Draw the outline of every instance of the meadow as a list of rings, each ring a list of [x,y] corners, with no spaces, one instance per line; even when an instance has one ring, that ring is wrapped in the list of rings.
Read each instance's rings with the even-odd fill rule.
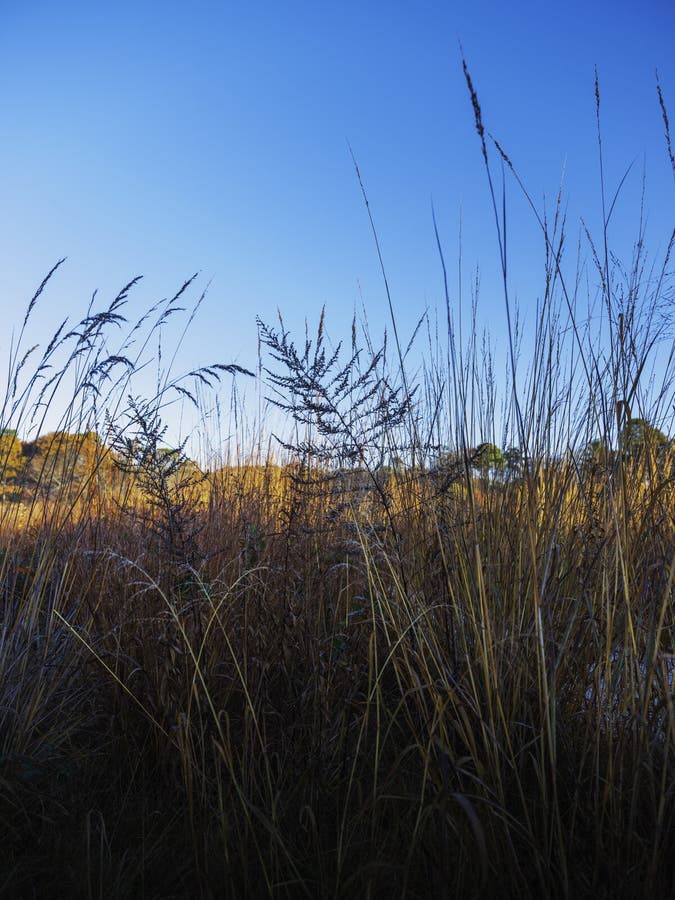
[[[675,231],[658,265],[647,257],[639,221],[633,258],[622,267],[607,247],[607,231],[585,240],[595,297],[585,297],[561,263],[567,238],[560,197],[549,220],[542,218],[542,298],[530,327],[533,354],[517,368],[518,340],[508,285],[501,197],[493,195],[509,325],[510,369],[504,388],[471,311],[458,327],[458,300],[447,287],[441,327],[420,321],[425,367],[412,372],[394,320],[382,347],[355,322],[347,347],[329,344],[330,309],[298,343],[283,325],[260,322],[259,389],[290,425],[282,441],[267,440],[264,420],[227,456],[191,462],[184,446],[166,447],[166,405],[182,401],[198,409],[221,383],[252,378],[238,365],[218,364],[160,378],[150,396],[134,393],[134,381],[165,322],[184,314],[194,283],[132,321],[128,313],[133,281],[108,305],[90,306],[77,326],[63,325],[44,349],[30,347],[30,326],[59,272],[56,266],[32,297],[14,338],[0,422],[0,807],[0,895],[10,897],[630,898],[675,896],[675,449],[673,439],[672,249]],[[487,139],[477,98],[467,77],[491,191],[494,157],[510,169],[508,157]],[[55,430],[43,427],[65,387],[69,397]]]

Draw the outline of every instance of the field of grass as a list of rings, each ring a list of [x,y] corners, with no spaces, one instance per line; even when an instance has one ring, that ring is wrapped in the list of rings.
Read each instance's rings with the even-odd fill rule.
[[[296,345],[283,327],[260,323],[263,390],[295,426],[273,453],[252,450],[198,467],[164,446],[162,412],[173,396],[196,403],[222,379],[250,377],[233,366],[202,368],[182,378],[160,377],[154,397],[133,394],[133,380],[163,322],[178,314],[191,285],[132,324],[126,321],[128,286],[110,305],[59,331],[42,353],[23,350],[46,282],[33,299],[14,345],[0,425],[0,768],[0,896],[12,897],[630,898],[675,896],[675,479],[671,235],[661,265],[646,264],[641,224],[634,257],[624,269],[613,261],[603,236],[587,245],[598,293],[592,316],[562,268],[563,218],[559,206],[552,222],[541,221],[546,250],[538,315],[531,325],[534,356],[516,368],[515,330],[509,333],[513,364],[505,392],[498,392],[492,362],[472,322],[458,338],[458,299],[447,297],[447,334],[429,339],[422,376],[407,373],[398,335],[382,353],[355,327],[351,348],[328,350],[323,315],[313,341]],[[41,423],[65,384],[71,393],[58,429],[45,436]],[[505,307],[513,317],[504,258]],[[485,140],[477,98],[472,94],[481,141]],[[114,353],[111,335],[124,334]]]

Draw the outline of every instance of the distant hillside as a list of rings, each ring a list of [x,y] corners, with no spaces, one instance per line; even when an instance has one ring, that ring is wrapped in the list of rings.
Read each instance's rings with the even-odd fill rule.
[[[144,460],[146,469],[154,463],[142,457],[126,458],[123,454],[108,447],[95,432],[75,433],[60,431],[50,432],[31,441],[21,441],[14,430],[6,429],[0,432],[0,482],[2,498],[6,500],[24,501],[38,497],[46,499],[60,497],[74,499],[81,494],[94,490],[114,494],[131,486],[136,482]],[[161,448],[156,451],[155,467],[160,471],[163,467],[162,460],[171,462],[168,478],[169,487],[188,480],[196,481],[202,477],[201,471],[195,463],[170,448]]]

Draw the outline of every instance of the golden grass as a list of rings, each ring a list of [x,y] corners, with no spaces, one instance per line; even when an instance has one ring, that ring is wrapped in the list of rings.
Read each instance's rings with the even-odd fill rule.
[[[372,497],[317,493],[276,465],[224,469],[212,482],[208,502],[199,505],[198,567],[181,569],[149,532],[147,518],[111,504],[94,519],[82,509],[53,534],[48,507],[29,531],[20,506],[12,530],[3,519],[2,804],[8,835],[3,847],[7,889],[48,891],[55,869],[69,895],[168,895],[380,896],[387,892],[412,896],[579,896],[611,886],[614,896],[668,895],[674,879],[672,850],[675,729],[672,694],[674,506],[672,481],[647,485],[639,468],[626,473],[631,515],[621,517],[599,475],[578,483],[563,462],[533,486],[521,478],[485,481],[467,506],[467,485],[430,497],[430,478],[391,474],[396,543],[391,532],[391,513],[378,515]],[[336,501],[345,505],[339,519],[329,514]]]

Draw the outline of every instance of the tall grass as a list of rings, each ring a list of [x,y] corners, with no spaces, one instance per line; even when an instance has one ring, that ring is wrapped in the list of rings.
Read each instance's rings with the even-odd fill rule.
[[[577,273],[562,270],[565,224],[560,200],[551,223],[536,210],[545,240],[543,289],[526,370],[516,368],[519,331],[509,292],[502,200],[493,192],[492,155],[495,151],[526,190],[504,149],[488,140],[477,95],[466,72],[494,207],[511,349],[507,386],[500,396],[489,350],[483,350],[476,324],[459,340],[457,301],[446,287],[447,340],[430,328],[423,376],[404,371],[405,347],[378,350],[354,325],[351,348],[327,352],[323,314],[315,337],[297,348],[287,331],[260,323],[268,392],[294,423],[274,459],[253,455],[202,473],[184,459],[184,446],[166,450],[162,416],[172,396],[195,402],[224,375],[245,376],[236,366],[210,365],[181,377],[160,374],[154,395],[143,400],[132,387],[167,316],[179,315],[192,283],[134,323],[126,320],[130,284],[101,312],[91,308],[76,328],[61,327],[41,357],[23,345],[52,271],[33,298],[14,349],[2,413],[4,494],[0,510],[0,822],[0,893],[7,896],[138,897],[638,897],[675,895],[674,458],[671,440],[673,392],[671,239],[660,267],[648,266],[641,220],[633,259],[624,271],[610,253],[607,222],[598,240],[587,235],[602,302],[585,310]],[[62,383],[75,386],[57,430],[37,441]],[[487,445],[512,448],[504,460]],[[25,438],[19,455],[11,431]]]

